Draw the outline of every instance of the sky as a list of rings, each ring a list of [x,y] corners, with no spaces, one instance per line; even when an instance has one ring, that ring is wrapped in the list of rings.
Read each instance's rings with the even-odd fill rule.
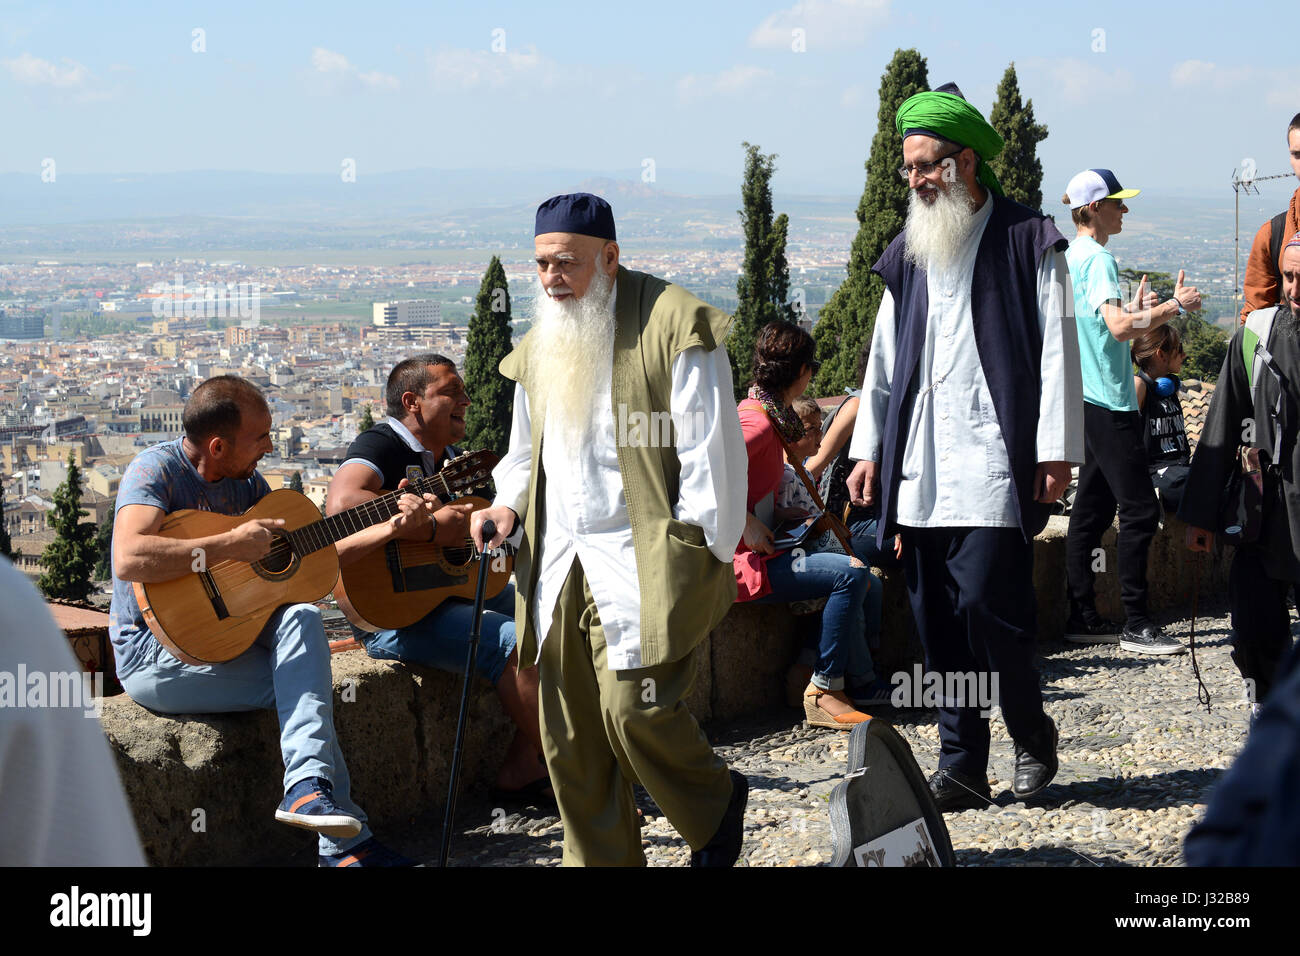
[[[987,116],[1007,63],[1015,61],[1021,88],[1050,134],[1039,147],[1048,206],[1080,168],[1111,167],[1125,186],[1209,199],[1230,194],[1232,170],[1251,160],[1260,175],[1289,172],[1284,129],[1300,107],[1300,71],[1282,67],[1295,6],[1264,0],[1228,16],[1212,3],[969,4],[852,0],[547,3],[399,3],[317,0],[311,3],[31,3],[0,0],[0,172],[39,175],[50,158],[60,174],[245,170],[282,173],[330,173],[353,161],[357,175],[412,169],[565,168],[649,182],[669,192],[682,171],[716,174],[739,184],[744,140],[778,155],[774,194],[859,194],[876,117],[880,77],[895,49],[914,47],[927,59],[932,86],[953,80]],[[1261,184],[1281,200],[1295,185]]]

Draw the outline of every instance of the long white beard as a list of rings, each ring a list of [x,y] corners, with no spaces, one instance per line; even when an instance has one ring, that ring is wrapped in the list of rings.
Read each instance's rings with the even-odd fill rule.
[[[953,265],[970,234],[974,219],[971,209],[971,195],[963,181],[956,180],[949,184],[947,190],[939,190],[932,204],[920,199],[916,190],[909,192],[909,207],[905,230],[905,257],[919,267],[928,271],[945,272]]]
[[[533,345],[531,378],[537,385],[537,396],[530,396],[534,415],[544,421],[548,430],[559,428],[567,442],[581,444],[591,433],[598,401],[609,399],[615,326],[610,300],[614,285],[612,278],[598,270],[581,299],[553,300],[539,284],[532,312]]]

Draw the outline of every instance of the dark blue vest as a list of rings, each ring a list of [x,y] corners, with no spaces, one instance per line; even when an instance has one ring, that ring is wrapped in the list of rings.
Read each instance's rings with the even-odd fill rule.
[[[1038,323],[1037,273],[1039,260],[1048,249],[1064,250],[1068,243],[1050,220],[1016,202],[993,196],[994,207],[983,234],[975,260],[971,298],[972,322],[977,349],[1007,450],[1019,524],[1027,542],[1042,528],[1046,515],[1045,506],[1034,506],[1033,483],[1036,468],[1042,339]],[[897,532],[897,492],[909,421],[919,384],[917,378],[928,318],[927,274],[904,257],[904,233],[895,238],[872,269],[883,278],[896,306],[896,357],[884,429],[880,475],[882,516],[877,529],[878,547]]]

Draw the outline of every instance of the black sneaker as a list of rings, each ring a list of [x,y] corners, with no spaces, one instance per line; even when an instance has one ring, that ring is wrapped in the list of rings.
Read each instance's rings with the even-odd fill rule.
[[[1064,638],[1067,642],[1080,644],[1119,643],[1122,626],[1117,622],[1109,621],[1098,616],[1090,620],[1084,617],[1072,617],[1066,622]]]
[[[1184,653],[1186,649],[1178,640],[1164,635],[1158,625],[1148,624],[1135,630],[1126,625],[1120,637],[1120,645],[1123,650],[1141,654],[1158,655],[1172,655]]]

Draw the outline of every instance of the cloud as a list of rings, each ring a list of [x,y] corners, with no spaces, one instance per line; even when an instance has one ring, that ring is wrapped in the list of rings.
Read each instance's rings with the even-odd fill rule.
[[[791,50],[795,29],[803,29],[809,50],[861,44],[867,39],[869,28],[888,20],[890,0],[799,0],[792,7],[770,14],[751,34],[748,42],[751,47]]]
[[[718,96],[733,96],[747,92],[774,75],[772,70],[753,66],[739,65],[721,72],[710,74],[687,74],[678,80],[676,87],[679,100],[688,101]]]
[[[1177,88],[1210,87],[1219,90],[1234,88],[1248,82],[1253,82],[1254,71],[1251,67],[1221,68],[1212,62],[1192,59],[1177,63],[1171,71],[1170,78],[1171,84]]]
[[[522,80],[530,87],[551,88],[560,80],[560,69],[556,63],[538,54],[534,48],[529,47],[519,52],[492,52],[484,50],[452,49],[427,54],[430,80],[435,90],[446,91],[450,90],[461,91],[479,89],[502,89]]]
[[[16,81],[24,85],[37,86],[47,86],[62,90],[74,90],[87,88],[92,79],[92,75],[86,66],[64,57],[62,67],[47,60],[35,57],[25,52],[16,58],[0,60]]]
[[[1108,69],[1090,59],[1071,57],[1062,59],[1028,58],[1023,65],[1022,77],[1037,72],[1046,75],[1048,82],[1054,84],[1065,101],[1072,104],[1095,104],[1102,101],[1105,97],[1126,94],[1136,89],[1133,74],[1127,69]],[[1022,89],[1030,88],[1022,78]]]
[[[400,80],[395,76],[377,71],[363,72],[351,63],[345,55],[319,46],[312,50],[311,61],[318,87],[330,92],[357,86],[376,92],[394,92],[400,89]]]

